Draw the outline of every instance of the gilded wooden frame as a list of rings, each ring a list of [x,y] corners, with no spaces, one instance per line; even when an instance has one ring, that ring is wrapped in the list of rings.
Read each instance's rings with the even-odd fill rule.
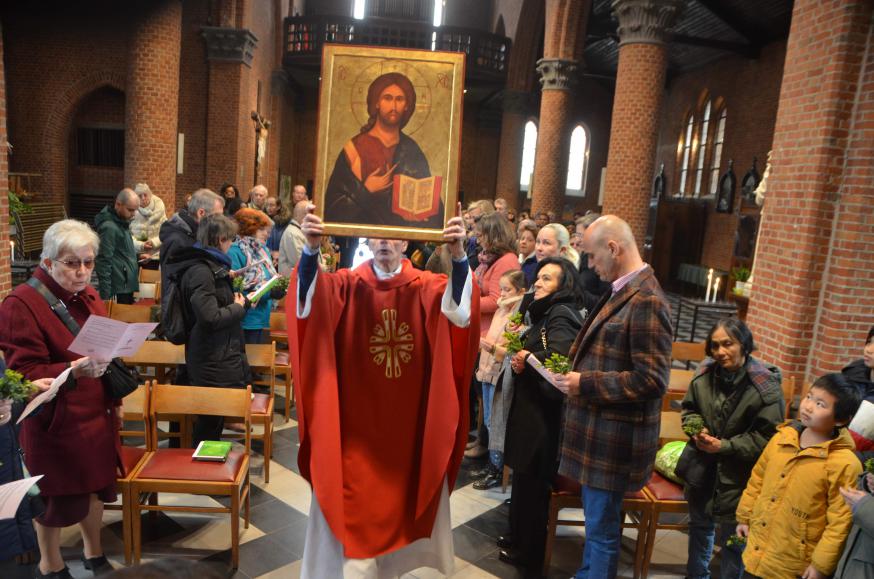
[[[442,241],[442,230],[446,221],[454,215],[457,200],[464,87],[464,53],[326,44],[323,51],[320,89],[314,196],[316,211],[325,221],[325,231],[330,234],[415,240]],[[399,73],[408,79],[415,92],[414,109],[400,129],[404,143],[397,143],[392,157],[395,167],[400,167],[404,160],[403,151],[418,149],[414,156],[419,160],[424,156],[431,177],[439,177],[439,201],[426,221],[414,221],[400,215],[397,205],[392,206],[390,187],[372,194],[365,186],[363,169],[369,157],[358,153],[352,140],[366,132],[368,124],[373,125],[376,113],[368,94],[387,73]]]

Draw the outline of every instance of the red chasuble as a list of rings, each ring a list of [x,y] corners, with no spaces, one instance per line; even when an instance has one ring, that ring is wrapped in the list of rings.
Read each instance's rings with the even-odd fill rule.
[[[468,435],[468,389],[479,340],[478,290],[473,290],[469,328],[457,328],[441,312],[441,301],[448,277],[414,269],[405,259],[400,273],[389,280],[378,280],[369,261],[354,270],[342,270],[335,274],[318,273],[309,317],[297,320],[296,290],[289,293],[287,307],[291,360],[298,411],[300,446],[298,462],[301,474],[310,482],[325,518],[348,558],[371,558],[393,551],[431,535],[444,479],[452,490]],[[289,283],[297,288],[297,268]]]

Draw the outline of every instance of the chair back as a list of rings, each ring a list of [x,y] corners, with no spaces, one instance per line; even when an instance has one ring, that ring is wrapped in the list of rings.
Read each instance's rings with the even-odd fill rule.
[[[276,311],[272,311],[270,315],[270,330],[287,330],[286,315],[284,311],[280,312]]]
[[[792,406],[794,402],[795,391],[796,383],[795,376],[789,376],[788,378],[784,378],[781,385],[782,389],[782,392],[785,404],[785,410],[784,417],[789,419]]]
[[[273,396],[273,387],[275,383],[276,363],[276,342],[273,341],[269,344],[247,344],[245,348],[248,363],[252,369],[267,372],[269,377],[267,380],[256,380],[255,383],[261,385],[266,385],[270,387],[270,395]]]
[[[685,342],[677,341],[672,343],[672,359],[681,362],[692,362],[699,363],[706,357],[705,346],[703,342]]]
[[[139,276],[138,281],[144,283],[159,283],[161,280],[161,275],[160,270],[149,269],[140,267],[139,272]]]
[[[121,438],[129,437],[144,438],[146,450],[153,450],[154,446],[150,428],[149,413],[151,382],[147,382],[138,386],[136,390],[132,392],[122,400],[123,414],[125,421],[133,421],[142,422],[143,426],[142,430],[131,430],[123,429],[118,432]]]
[[[110,318],[116,320],[131,323],[149,322],[151,318],[151,310],[148,306],[113,303],[110,313]]]
[[[165,384],[154,384],[152,389],[150,415],[153,440],[157,440],[157,415],[203,415],[229,417],[243,420],[245,429],[245,445],[247,454],[251,448],[250,429],[250,408],[252,396],[250,385],[245,388],[224,388],[201,386],[188,386]]]

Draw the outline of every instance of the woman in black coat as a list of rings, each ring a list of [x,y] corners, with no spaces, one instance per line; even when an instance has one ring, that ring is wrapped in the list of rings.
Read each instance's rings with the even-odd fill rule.
[[[874,326],[868,332],[863,352],[863,357],[852,362],[843,369],[842,373],[847,379],[856,384],[863,399],[874,402]]]
[[[170,259],[184,270],[180,282],[183,300],[186,306],[186,324],[189,329],[185,350],[185,361],[190,384],[200,386],[225,387],[245,387],[252,379],[246,358],[242,322],[249,304],[243,295],[234,292],[230,274],[231,262],[227,252],[236,235],[237,223],[222,214],[206,216],[198,225],[197,242],[193,247],[178,250]],[[223,418],[200,416],[194,426],[193,441],[196,446],[201,440],[218,440],[223,428]]]
[[[544,363],[554,352],[566,356],[582,326],[580,290],[573,266],[567,259],[557,257],[542,259],[538,264],[533,299],[525,314],[525,330],[522,337],[524,349],[514,355],[511,366],[515,374],[513,399],[508,417],[505,447],[505,463],[513,469],[513,482],[510,509],[511,536],[499,539],[501,560],[524,568],[526,577],[540,577],[544,554],[550,490],[557,468],[560,440],[564,395],[547,381],[525,361],[531,356]]]

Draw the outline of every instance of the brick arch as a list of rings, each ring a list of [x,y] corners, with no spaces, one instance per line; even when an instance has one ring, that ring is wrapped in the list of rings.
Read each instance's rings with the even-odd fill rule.
[[[56,98],[52,111],[46,122],[42,140],[42,162],[45,192],[51,201],[67,203],[68,199],[68,144],[69,134],[74,114],[84,99],[97,90],[108,87],[125,92],[125,80],[123,75],[103,70],[84,76],[72,84]]]

